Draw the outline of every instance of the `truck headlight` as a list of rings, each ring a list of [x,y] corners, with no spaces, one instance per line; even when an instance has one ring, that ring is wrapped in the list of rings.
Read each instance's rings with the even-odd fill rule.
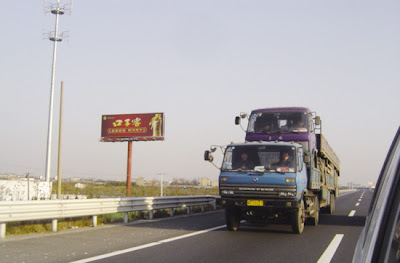
[[[295,183],[295,178],[285,178],[285,182],[288,183]]]
[[[232,190],[223,190],[222,193],[223,194],[227,195],[230,194],[234,194],[234,191]]]

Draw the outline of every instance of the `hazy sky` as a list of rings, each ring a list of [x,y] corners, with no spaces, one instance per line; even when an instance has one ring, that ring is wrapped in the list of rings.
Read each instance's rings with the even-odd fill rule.
[[[107,114],[165,112],[165,142],[133,142],[133,177],[156,178],[163,171],[166,179],[207,177],[216,181],[219,171],[208,162],[203,161],[203,152],[213,144],[225,145],[232,141],[239,142],[244,139],[244,132],[234,124],[234,117],[241,112],[249,112],[253,109],[280,106],[304,106],[316,111],[323,121],[323,133],[341,160],[342,174],[340,184],[355,183],[366,184],[377,179],[391,142],[400,123],[400,15],[400,1],[266,1],[213,0],[191,1],[184,0],[132,1],[74,0],[72,15],[65,15],[60,18],[60,31],[69,31],[69,38],[59,43],[57,57],[53,150],[51,178],[56,176],[59,96],[60,83],[64,80],[64,105],[62,155],[62,177],[74,177],[125,180],[127,165],[127,143],[100,143],[101,116]],[[44,175],[45,167],[53,44],[42,34],[54,29],[55,16],[50,13],[44,14],[43,0],[27,1],[0,1],[1,50],[0,69],[0,116],[2,125],[0,131],[0,173]]]

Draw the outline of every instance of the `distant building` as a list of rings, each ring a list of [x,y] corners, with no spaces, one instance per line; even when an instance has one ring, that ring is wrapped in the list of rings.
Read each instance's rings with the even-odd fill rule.
[[[136,185],[141,186],[145,186],[146,182],[144,178],[143,177],[139,177],[136,181]]]
[[[178,186],[179,185],[181,185],[185,184],[185,182],[183,178],[179,178],[177,181]]]
[[[210,179],[206,178],[201,178],[200,181],[200,186],[210,186],[211,184],[211,183]]]
[[[69,179],[71,180],[69,181],[74,182],[78,182],[82,179],[77,177],[73,177]]]
[[[17,175],[11,174],[0,174],[0,180],[7,180],[16,179],[17,177]]]
[[[80,189],[84,189],[86,186],[86,184],[78,183],[74,185],[74,187]]]
[[[214,180],[216,181],[212,181],[211,186],[214,187],[218,187],[219,185],[219,184],[218,180]]]

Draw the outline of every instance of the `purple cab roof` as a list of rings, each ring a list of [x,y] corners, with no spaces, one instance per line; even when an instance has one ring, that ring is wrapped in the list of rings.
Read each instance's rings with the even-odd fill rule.
[[[252,113],[269,112],[275,112],[279,111],[283,112],[294,111],[300,111],[311,112],[311,110],[305,107],[277,107],[273,108],[268,108],[256,109],[252,111]]]

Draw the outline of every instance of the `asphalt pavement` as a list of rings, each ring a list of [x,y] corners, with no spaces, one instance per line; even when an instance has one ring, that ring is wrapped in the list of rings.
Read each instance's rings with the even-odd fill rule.
[[[8,237],[0,242],[1,262],[159,262],[295,262],[299,263],[306,262],[351,262],[357,240],[364,224],[372,194],[371,190],[363,190],[347,193],[337,198],[335,215],[320,214],[319,226],[306,226],[303,235],[293,234],[289,225],[276,225],[256,226],[244,222],[238,232],[231,232],[226,229],[223,210],[198,214],[173,217],[155,220],[146,220],[125,224],[109,225],[70,230],[47,234],[37,234],[15,237]]]

